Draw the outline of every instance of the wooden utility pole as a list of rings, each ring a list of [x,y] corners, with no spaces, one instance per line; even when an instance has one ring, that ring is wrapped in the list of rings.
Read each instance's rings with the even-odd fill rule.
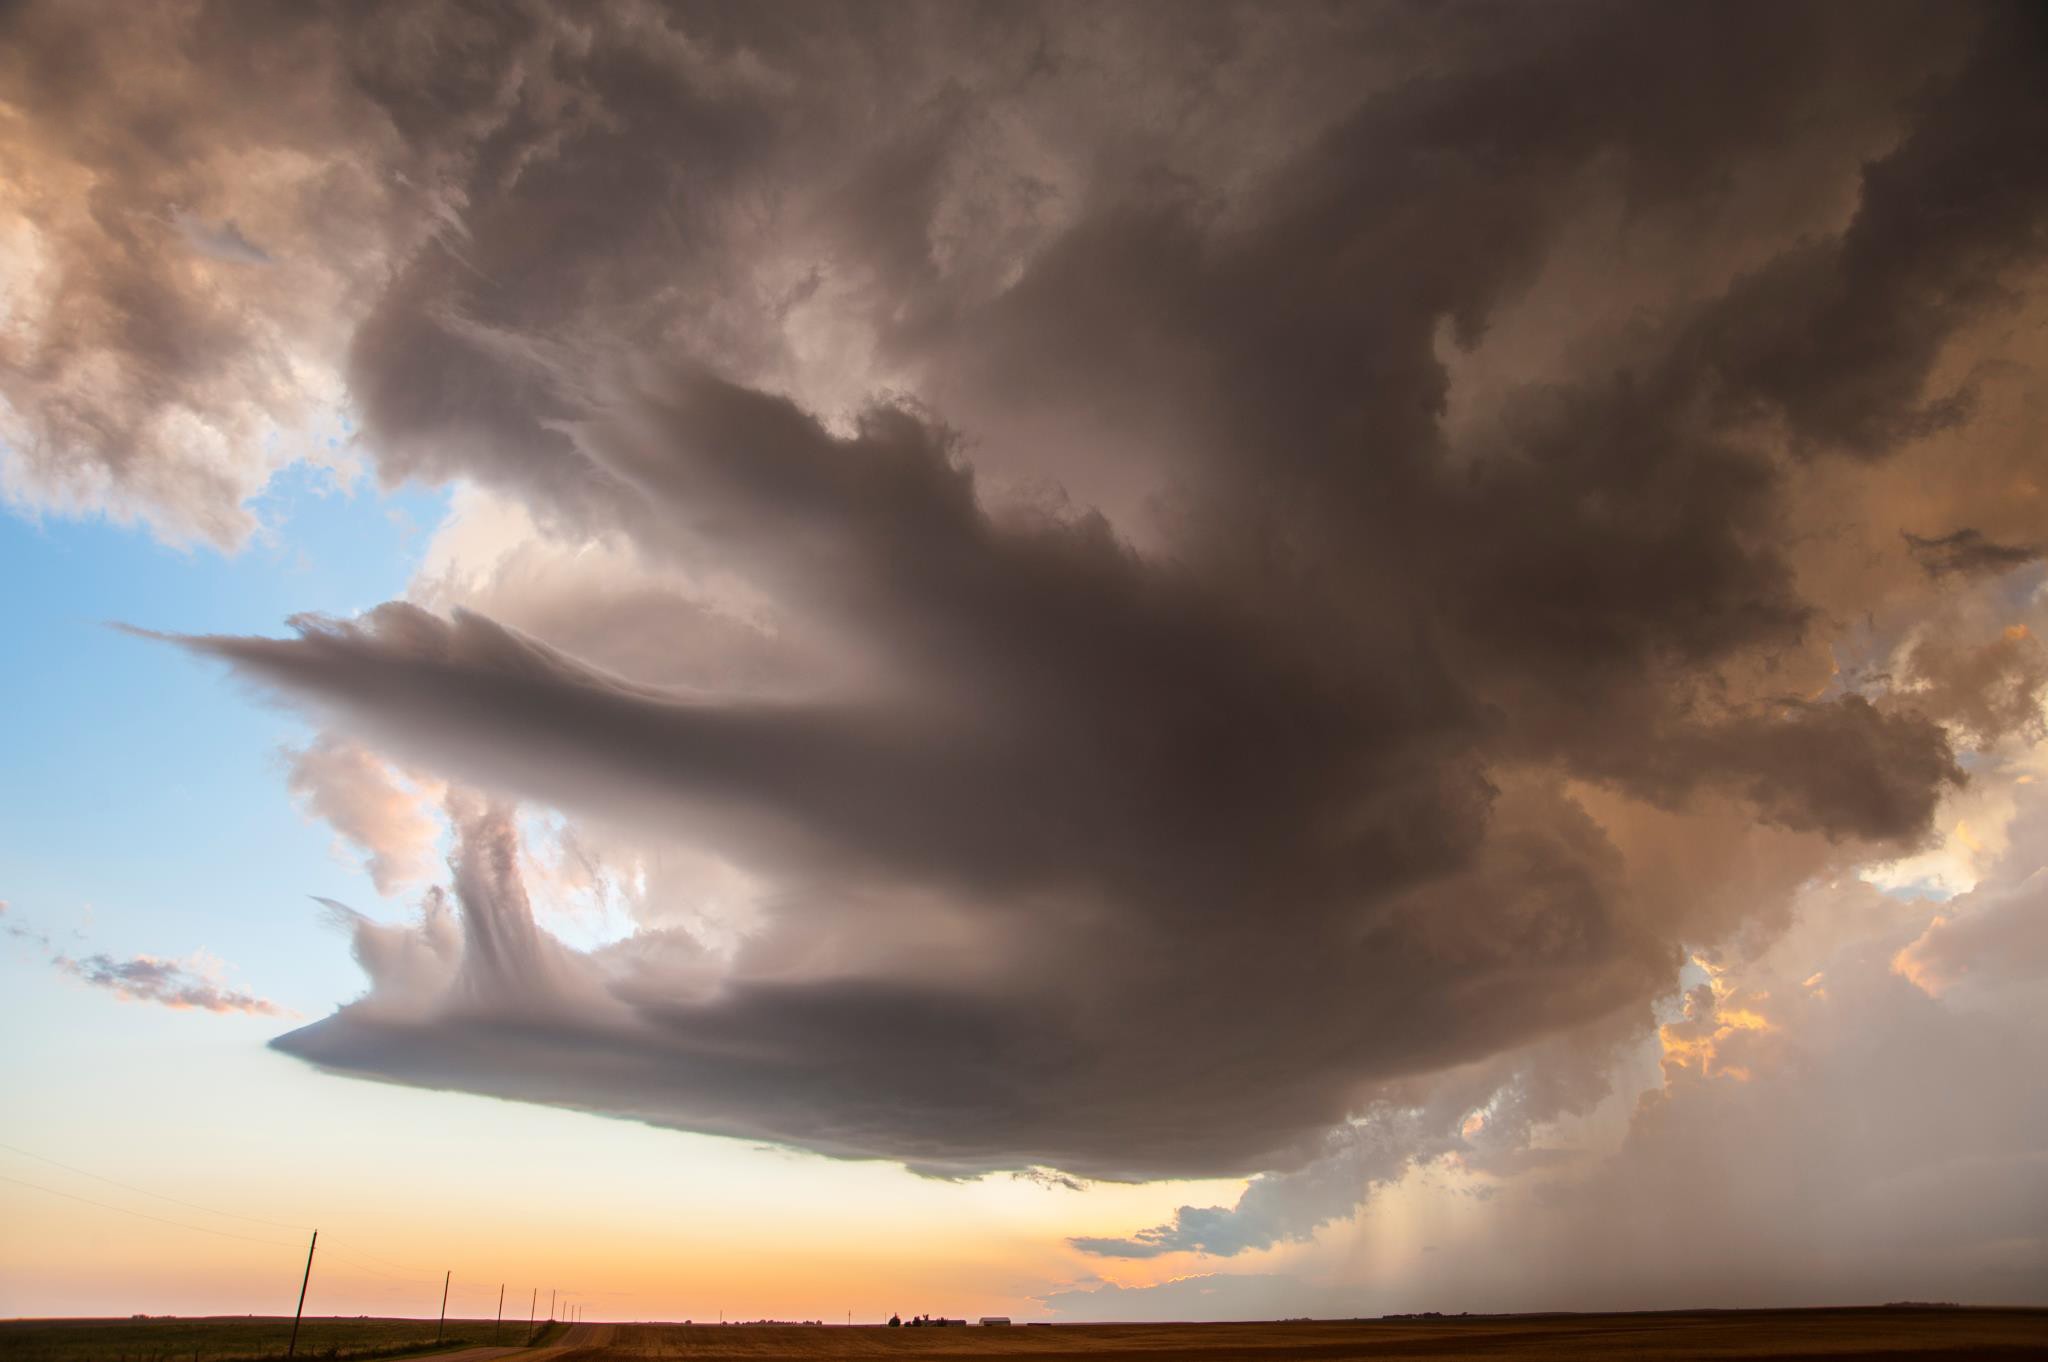
[[[550,1324],[556,1321],[556,1307],[557,1289],[551,1288]]]
[[[505,1285],[501,1282],[501,1290],[498,1305],[497,1316],[494,1322],[494,1333],[493,1337],[494,1345],[499,1339],[499,1335],[502,1324],[502,1313]]]
[[[530,1301],[529,1324],[529,1332],[531,1333],[535,1320],[537,1301],[537,1285],[534,1289]]]
[[[312,1233],[307,1261],[302,1281],[301,1293],[298,1301],[291,1338],[288,1345],[287,1358],[291,1358],[295,1351],[296,1337],[299,1330],[310,1274],[310,1269],[317,1244],[317,1228]]]
[[[437,1323],[437,1332],[435,1342],[437,1346],[441,1341],[445,1324],[446,1307],[450,1282],[452,1278],[452,1268],[444,1274],[444,1294],[441,1309],[440,1319]]]

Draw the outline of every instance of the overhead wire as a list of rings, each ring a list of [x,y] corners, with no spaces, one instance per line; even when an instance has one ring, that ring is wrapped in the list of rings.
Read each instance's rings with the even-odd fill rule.
[[[0,1180],[92,1206],[184,1229],[282,1249],[296,1250],[297,1245],[194,1225],[103,1202],[0,1173]]]
[[[0,1140],[1,1149],[107,1185],[202,1213],[309,1234],[312,1226],[247,1215],[178,1198],[100,1174]],[[340,1240],[330,1235],[322,1241],[324,1249],[362,1270],[392,1281],[415,1285],[431,1285],[431,1270],[380,1254],[349,1240]],[[297,1248],[293,1245],[180,1221],[100,1201],[0,1173],[1,1180],[100,1208],[202,1233],[283,1248]],[[410,1275],[398,1275],[363,1260],[372,1259]]]
[[[209,1214],[306,1233],[314,1227],[271,1220],[218,1209],[167,1195],[101,1175],[1,1141],[0,1148],[115,1187]]]

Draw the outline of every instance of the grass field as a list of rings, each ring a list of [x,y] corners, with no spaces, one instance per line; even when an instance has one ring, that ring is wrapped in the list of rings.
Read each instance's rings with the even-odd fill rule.
[[[251,1362],[284,1356],[292,1325],[290,1317],[229,1316],[146,1320],[45,1320],[0,1322],[0,1357],[7,1362]],[[436,1320],[307,1317],[300,1326],[296,1356],[311,1359],[399,1357],[433,1349]],[[493,1320],[450,1320],[442,1334],[444,1345],[487,1345],[493,1340]],[[502,1327],[501,1340],[512,1345],[526,1342],[528,1329],[523,1315]]]
[[[1594,1315],[1491,1316],[1334,1322],[919,1329],[638,1324],[589,1324],[551,1331],[528,1356],[536,1362],[609,1362],[614,1359],[693,1359],[697,1362],[989,1362],[1012,1357],[1024,1362],[1340,1362],[1344,1359],[1673,1359],[1957,1359],[1965,1362],[2048,1357],[2048,1310],[1885,1308]],[[160,1362],[281,1356],[290,1320],[231,1318],[169,1321],[27,1321],[0,1323],[0,1357],[19,1362]],[[309,1320],[299,1342],[301,1356],[373,1357],[432,1341],[432,1321]],[[488,1345],[490,1322],[450,1321],[449,1342]],[[506,1342],[524,1342],[524,1323],[506,1330]]]

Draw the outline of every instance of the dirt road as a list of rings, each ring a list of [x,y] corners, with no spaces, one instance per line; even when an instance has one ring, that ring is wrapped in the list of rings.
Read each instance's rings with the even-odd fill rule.
[[[433,1355],[430,1362],[490,1362],[494,1359],[517,1357],[527,1362],[554,1362],[558,1359],[581,1357],[599,1353],[611,1342],[616,1326],[608,1324],[575,1324],[570,1326],[562,1338],[544,1347],[531,1349],[520,1347],[483,1347]]]

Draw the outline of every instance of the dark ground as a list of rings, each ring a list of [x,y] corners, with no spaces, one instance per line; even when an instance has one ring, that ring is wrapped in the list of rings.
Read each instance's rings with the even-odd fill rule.
[[[1856,1309],[1416,1318],[1344,1322],[1019,1326],[1007,1328],[924,1329],[636,1324],[586,1324],[555,1332],[531,1351],[481,1349],[433,1354],[449,1362],[482,1362],[494,1356],[536,1362],[580,1362],[656,1358],[743,1362],[884,1362],[973,1362],[1003,1358],[1127,1362],[1330,1362],[1340,1359],[1742,1359],[2048,1359],[2048,1309]],[[281,1355],[290,1320],[230,1318],[168,1321],[21,1321],[0,1323],[0,1355],[8,1362],[185,1362]],[[373,1349],[432,1339],[432,1321],[309,1321],[300,1341],[300,1357],[366,1357]],[[450,1321],[449,1336],[485,1343],[491,1325]],[[523,1322],[506,1336],[514,1344],[524,1336]]]
[[[182,1318],[0,1321],[0,1362],[238,1362],[283,1357],[293,1328],[291,1317],[225,1316]],[[435,1319],[380,1319],[308,1317],[301,1323],[295,1356],[303,1359],[409,1357],[432,1351],[437,1328]],[[494,1322],[450,1319],[441,1335],[444,1343],[455,1345],[487,1344],[493,1339]],[[529,1333],[523,1310],[517,1322],[505,1322],[498,1335],[503,1342],[524,1343]]]

